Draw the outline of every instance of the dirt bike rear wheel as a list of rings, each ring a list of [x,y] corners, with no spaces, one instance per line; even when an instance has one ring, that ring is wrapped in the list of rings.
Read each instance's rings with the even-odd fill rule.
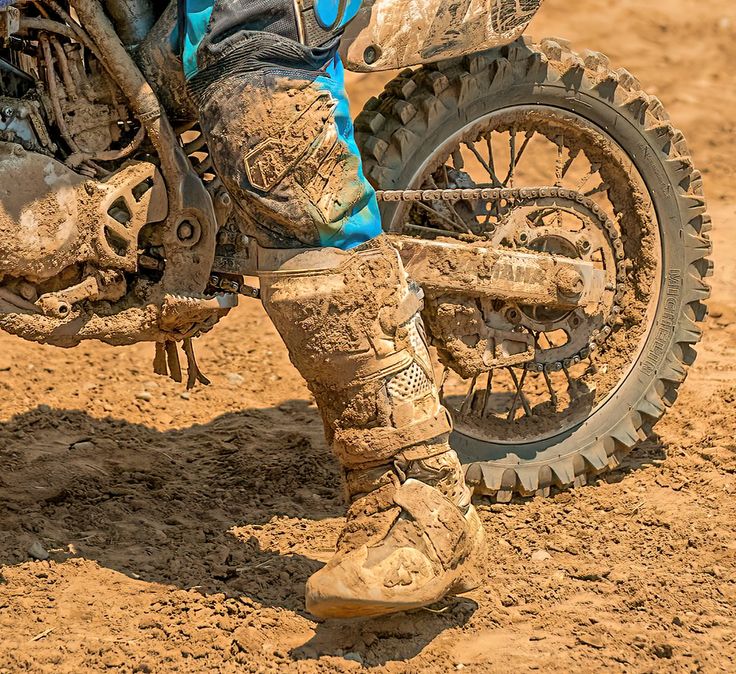
[[[384,227],[389,231],[431,238],[443,235],[490,240],[497,245],[542,250],[589,259],[610,272],[611,292],[603,323],[520,305],[497,317],[492,306],[473,306],[485,320],[511,321],[533,332],[539,355],[537,364],[503,370],[511,392],[497,392],[491,373],[485,383],[474,377],[465,395],[452,380],[444,400],[456,422],[451,442],[467,466],[467,479],[479,492],[507,502],[514,495],[549,494],[551,489],[585,484],[589,478],[616,467],[671,406],[695,356],[710,290],[703,279],[712,273],[708,218],[700,174],[694,167],[683,135],[673,127],[659,100],[644,93],[636,79],[624,70],[612,70],[606,57],[596,52],[573,53],[564,41],[549,38],[537,44],[524,38],[507,47],[401,73],[355,120],[367,177],[379,189],[458,188],[540,184],[547,152],[553,171],[545,184],[560,186],[574,178],[579,190],[594,176],[601,184],[588,184],[584,190],[617,225],[607,234],[591,220],[575,216],[562,204],[527,203],[523,231],[514,231],[499,204],[428,205],[387,202],[381,205]],[[493,163],[499,135],[509,138],[507,171]],[[520,156],[536,142],[537,162],[521,170]],[[555,389],[560,381],[568,386],[561,395]],[[601,347],[594,354],[584,344]],[[483,139],[488,149],[477,149]],[[478,175],[488,173],[481,185]]]

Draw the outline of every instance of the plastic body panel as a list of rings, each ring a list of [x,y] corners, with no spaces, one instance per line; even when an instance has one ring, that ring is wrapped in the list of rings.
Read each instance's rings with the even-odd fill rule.
[[[443,60],[481,51],[511,43],[521,35],[541,5],[541,0],[416,0],[366,0],[355,19],[347,25],[341,47],[342,59],[349,70],[365,72],[395,69]]]

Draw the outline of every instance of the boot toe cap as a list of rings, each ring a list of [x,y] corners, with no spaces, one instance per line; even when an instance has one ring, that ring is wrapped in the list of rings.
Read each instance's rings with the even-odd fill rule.
[[[436,582],[438,571],[428,558],[418,550],[406,547],[398,548],[385,555],[378,561],[371,563],[370,557],[375,551],[364,547],[335,559],[312,576],[307,582],[306,595],[306,609],[315,616],[323,618],[340,618],[378,615],[405,610],[433,602],[442,597],[442,592],[432,591],[428,597],[425,589]]]

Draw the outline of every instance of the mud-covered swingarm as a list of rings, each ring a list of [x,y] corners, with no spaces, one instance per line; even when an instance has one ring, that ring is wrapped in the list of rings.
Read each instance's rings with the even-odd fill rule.
[[[496,249],[477,244],[423,240],[392,235],[391,241],[400,253],[407,271],[413,280],[434,295],[442,293],[500,300],[567,310],[598,304],[605,282],[604,273],[588,262],[549,254]]]
[[[472,378],[496,368],[529,363],[534,360],[537,346],[533,335],[520,327],[523,313],[551,310],[566,313],[579,310],[586,314],[596,314],[605,288],[605,273],[587,261],[531,251],[524,252],[456,241],[431,241],[392,236],[392,243],[399,251],[409,274],[423,289],[425,297],[424,317],[430,340],[435,346],[452,355],[446,364],[463,376]],[[502,324],[492,327],[479,320],[479,308],[493,305],[503,317]]]

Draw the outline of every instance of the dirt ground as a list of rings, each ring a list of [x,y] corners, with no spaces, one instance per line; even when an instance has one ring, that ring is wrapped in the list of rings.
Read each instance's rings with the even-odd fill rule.
[[[366,668],[384,672],[527,672],[736,672],[736,241],[736,203],[733,161],[736,145],[736,12],[733,0],[587,0],[548,0],[530,34],[567,36],[577,48],[595,47],[630,69],[664,102],[687,136],[706,181],[714,223],[716,274],[710,318],[700,356],[675,408],[657,428],[658,435],[635,452],[619,471],[590,486],[549,499],[479,507],[491,541],[485,586],[438,609],[361,623],[315,622],[303,609],[304,582],[329,556],[340,526],[343,507],[338,475],[323,440],[317,412],[258,303],[249,302],[198,343],[200,363],[214,385],[191,392],[151,374],[152,347],[114,349],[91,343],[71,352],[32,345],[0,335],[0,672],[344,672]],[[383,77],[353,77],[350,82],[356,107],[379,87]],[[48,549],[48,561],[29,561],[29,548],[40,557]]]

